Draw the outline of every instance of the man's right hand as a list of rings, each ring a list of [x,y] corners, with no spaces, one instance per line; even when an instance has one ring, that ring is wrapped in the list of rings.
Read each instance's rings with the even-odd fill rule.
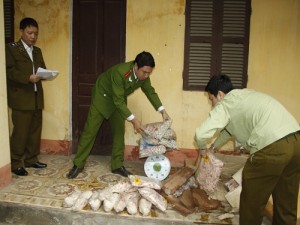
[[[172,120],[171,119],[167,113],[165,109],[161,111],[162,116],[164,121],[168,120]]]

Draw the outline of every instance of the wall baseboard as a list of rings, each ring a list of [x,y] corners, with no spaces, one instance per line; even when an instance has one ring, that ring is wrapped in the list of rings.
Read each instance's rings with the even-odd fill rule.
[[[52,140],[42,139],[41,142],[41,153],[44,154],[49,154],[68,155],[72,155],[72,143],[71,141],[59,140]],[[166,157],[168,157],[172,165],[172,166],[177,167],[183,166],[186,159],[190,161],[196,160],[198,153],[199,152],[195,149],[178,149],[180,150],[175,150],[167,151],[165,154]],[[134,161],[140,161],[142,162],[146,160],[146,158],[139,159],[139,153],[138,146],[130,145],[126,145],[125,147],[125,151],[124,156],[125,160]]]

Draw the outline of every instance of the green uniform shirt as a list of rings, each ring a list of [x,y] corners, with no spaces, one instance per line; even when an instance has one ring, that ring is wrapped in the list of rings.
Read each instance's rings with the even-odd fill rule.
[[[223,100],[217,103],[210,113],[208,118],[204,121],[202,125],[196,129],[195,139],[200,149],[205,149],[209,139],[212,138],[216,131],[222,131],[213,145],[217,148],[226,143],[231,136],[234,136],[238,142],[244,146],[252,154],[261,149],[287,135],[300,130],[300,126],[294,117],[275,99],[265,94],[248,89],[235,89],[226,94]]]
[[[137,89],[141,88],[155,109],[157,110],[162,104],[157,94],[151,84],[150,78],[149,77],[144,80],[136,80],[133,72],[133,68],[134,62],[133,61],[124,63],[113,66],[100,75],[96,82],[92,92],[92,103],[103,116],[107,119],[116,110],[118,110],[123,118],[126,119],[132,114],[127,105],[127,97]]]

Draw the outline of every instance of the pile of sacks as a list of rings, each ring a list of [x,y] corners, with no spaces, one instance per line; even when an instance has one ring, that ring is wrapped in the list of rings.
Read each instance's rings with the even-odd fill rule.
[[[177,145],[176,140],[177,139],[176,134],[173,129],[171,129],[172,120],[165,120],[167,121],[146,124],[144,127],[144,131],[141,133],[142,137],[138,142],[139,146],[139,158],[142,158],[165,153],[167,149],[178,149]]]
[[[93,190],[81,191],[77,190],[65,198],[64,201],[63,206],[75,210],[81,210],[88,206],[95,211],[99,210],[102,204],[105,212],[109,212],[113,210],[118,213],[123,211],[126,209],[129,214],[134,215],[140,212],[144,216],[148,216],[151,210],[152,206],[154,206],[163,212],[167,209],[167,202],[165,198],[158,193],[162,186],[160,182],[152,178],[142,176],[134,175],[130,175],[129,179],[123,179],[113,186],[109,186],[101,190],[91,191]]]

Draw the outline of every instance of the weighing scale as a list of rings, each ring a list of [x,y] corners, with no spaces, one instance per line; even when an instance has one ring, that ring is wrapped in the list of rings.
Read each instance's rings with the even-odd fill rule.
[[[162,154],[158,155],[149,156],[146,160],[144,164],[144,170],[147,176],[161,181],[165,179],[169,174],[171,169],[171,165],[169,159],[165,156]]]

